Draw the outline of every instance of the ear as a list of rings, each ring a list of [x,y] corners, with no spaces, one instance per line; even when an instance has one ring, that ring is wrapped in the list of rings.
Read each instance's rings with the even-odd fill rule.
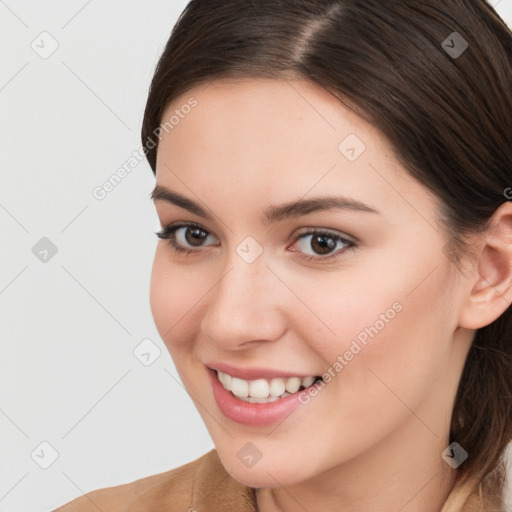
[[[477,329],[488,325],[498,318],[510,305],[512,301],[512,202],[507,201],[500,206],[491,217],[489,227],[484,234],[479,236],[478,252],[473,257],[473,268],[478,271],[473,273],[469,283],[469,292],[460,314],[459,325],[469,329]]]

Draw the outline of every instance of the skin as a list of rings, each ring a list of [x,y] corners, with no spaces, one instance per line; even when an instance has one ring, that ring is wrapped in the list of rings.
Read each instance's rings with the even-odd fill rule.
[[[161,224],[196,222],[210,235],[196,246],[184,240],[185,228],[178,243],[197,252],[189,255],[177,254],[167,240],[158,240],[152,272],[150,299],[155,324],[172,357],[181,379],[208,428],[224,467],[239,482],[256,488],[260,512],[340,510],[347,512],[366,510],[414,512],[440,511],[454,484],[455,472],[440,456],[446,447],[455,393],[475,330],[495,320],[510,303],[510,225],[510,202],[498,211],[488,237],[474,239],[475,256],[464,260],[461,272],[442,251],[448,237],[436,222],[438,200],[399,164],[384,137],[326,90],[307,81],[250,79],[240,81],[219,80],[189,90],[169,105],[162,120],[193,96],[199,104],[170,131],[163,134],[158,148],[156,183],[198,202],[215,217],[211,221],[162,200],[154,201]],[[256,366],[322,376],[362,331],[398,302],[403,307],[318,394],[278,424],[258,428],[238,424],[223,416],[215,401],[204,363],[215,359],[239,366]],[[373,207],[380,213],[328,210],[283,220],[271,226],[260,223],[261,214],[271,205],[326,195],[344,195]],[[354,250],[340,242],[324,255],[312,236],[298,237],[311,226],[357,242]],[[338,148],[348,134],[355,134],[367,147],[357,159],[350,162]],[[251,235],[264,251],[250,265],[236,253],[237,245]],[[237,457],[238,451],[249,441],[263,454],[258,462],[248,469]],[[300,257],[320,257],[311,263]]]

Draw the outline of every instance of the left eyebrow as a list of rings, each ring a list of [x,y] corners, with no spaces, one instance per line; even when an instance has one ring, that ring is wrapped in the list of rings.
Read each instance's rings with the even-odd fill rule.
[[[263,224],[271,224],[276,223],[288,218],[294,218],[307,215],[315,212],[336,209],[378,214],[380,214],[380,212],[364,203],[353,199],[341,196],[323,196],[309,199],[302,199],[283,204],[278,206],[274,205],[269,206],[259,221]],[[150,196],[153,201],[164,201],[173,204],[201,217],[213,220],[213,218],[202,206],[190,199],[160,185],[156,185]]]
[[[315,212],[336,209],[379,214],[379,211],[359,201],[349,198],[341,196],[323,196],[314,198],[297,200],[277,206],[271,206],[266,209],[264,215],[260,220],[263,224],[276,223],[287,218],[293,218],[303,216]]]

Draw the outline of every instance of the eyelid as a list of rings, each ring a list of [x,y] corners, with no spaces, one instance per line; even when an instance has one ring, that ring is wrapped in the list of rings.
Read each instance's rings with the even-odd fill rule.
[[[357,238],[337,231],[329,228],[314,227],[310,226],[305,228],[301,231],[293,235],[293,246],[301,239],[311,234],[326,235],[345,243],[346,247],[325,255],[309,255],[305,254],[301,251],[293,250],[293,252],[300,254],[299,258],[303,260],[321,263],[326,263],[332,260],[336,260],[343,254],[350,250],[354,250],[359,247],[359,242]],[[210,230],[197,223],[188,221],[187,222],[179,221],[164,225],[162,230],[154,234],[162,239],[166,239],[171,247],[175,252],[183,255],[200,254],[203,247],[208,247],[208,245],[191,249],[186,247],[182,247],[176,243],[176,238],[175,233],[180,229],[189,227],[199,229],[207,233],[207,236],[213,236],[217,238]]]
[[[159,238],[165,239],[169,239],[175,236],[176,231],[182,228],[196,228],[206,232],[208,236],[212,236],[218,240],[218,238],[211,231],[200,224],[195,222],[185,221],[178,221],[163,225],[161,230],[155,233]],[[192,249],[191,252],[198,252],[201,248],[195,249],[197,250]]]
[[[304,230],[293,234],[297,237],[313,233],[322,233],[340,237],[354,243],[360,243],[360,240],[356,237],[332,228],[327,228],[315,226],[308,226],[299,229]],[[218,237],[209,229],[196,222],[186,221],[177,221],[162,226],[160,233],[173,230],[175,231],[182,227],[195,227],[204,231],[218,239]]]
[[[325,235],[342,242],[345,246],[344,248],[336,250],[333,252],[326,255],[318,255],[318,256],[306,254],[301,251],[293,250],[293,252],[300,254],[299,258],[306,261],[311,262],[325,264],[331,263],[334,259],[335,263],[342,255],[351,250],[357,249],[359,245],[355,237],[347,236],[337,231],[328,228],[308,227],[306,230],[296,234],[292,246],[299,242],[302,239],[312,234],[321,235],[319,236]]]
[[[306,227],[304,231],[297,233],[296,236],[301,236],[307,234],[316,233],[327,234],[344,239],[347,241],[355,243],[359,243],[359,238],[355,237],[344,232],[329,228],[317,227]]]

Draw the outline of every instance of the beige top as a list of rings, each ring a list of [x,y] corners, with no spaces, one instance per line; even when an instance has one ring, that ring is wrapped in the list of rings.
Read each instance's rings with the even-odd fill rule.
[[[129,512],[257,512],[255,493],[255,489],[244,485],[233,479],[223,466],[215,449],[214,449],[194,461],[165,472],[140,479],[126,484],[95,490],[77,498],[53,512]],[[505,508],[498,501],[490,508],[484,509],[477,493],[473,493],[461,504],[457,503],[460,499],[452,492],[441,512],[505,512]]]

